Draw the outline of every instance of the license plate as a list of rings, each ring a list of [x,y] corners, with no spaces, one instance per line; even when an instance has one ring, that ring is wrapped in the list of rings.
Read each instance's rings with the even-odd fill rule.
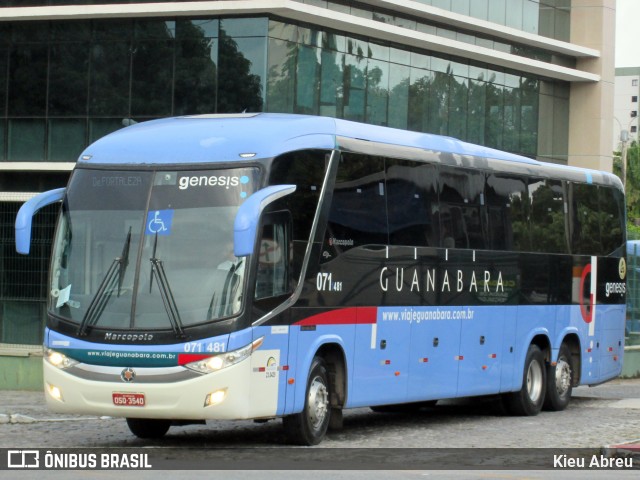
[[[113,404],[117,406],[124,406],[145,407],[145,395],[142,393],[130,393],[114,392],[112,394]]]

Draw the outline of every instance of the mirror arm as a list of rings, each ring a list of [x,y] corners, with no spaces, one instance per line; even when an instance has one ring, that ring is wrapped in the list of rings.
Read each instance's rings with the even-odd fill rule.
[[[29,254],[30,249],[32,221],[33,216],[43,207],[62,200],[65,192],[65,187],[41,193],[33,197],[23,204],[18,213],[15,224],[15,229],[16,251],[21,254]]]

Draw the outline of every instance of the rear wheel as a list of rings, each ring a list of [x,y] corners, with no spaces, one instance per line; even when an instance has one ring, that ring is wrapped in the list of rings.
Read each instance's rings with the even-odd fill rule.
[[[330,401],[330,385],[326,365],[322,357],[315,357],[310,368],[305,395],[305,404],[302,412],[288,416],[283,419],[284,428],[291,443],[302,445],[315,445],[320,443],[327,431],[330,421],[331,414]]]
[[[524,366],[522,389],[520,391],[507,394],[505,398],[505,403],[508,410],[512,415],[527,416],[533,416],[538,414],[542,408],[545,397],[546,387],[546,369],[544,363],[544,357],[539,347],[533,344],[529,346]]]
[[[171,425],[171,420],[153,419],[126,418],[127,424],[131,432],[137,437],[145,439],[154,439],[163,437],[169,429]]]
[[[555,366],[549,365],[547,372],[547,382],[545,402],[543,407],[545,410],[556,411],[564,410],[568,405],[571,398],[573,379],[573,371],[571,363],[571,353],[568,346],[563,343],[560,349],[557,361]]]

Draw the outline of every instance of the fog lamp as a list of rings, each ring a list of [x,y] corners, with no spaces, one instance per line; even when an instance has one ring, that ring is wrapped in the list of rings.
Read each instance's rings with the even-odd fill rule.
[[[228,390],[224,388],[208,394],[205,399],[204,406],[206,407],[216,405],[222,403],[226,397],[227,391]]]
[[[50,396],[54,399],[60,401],[64,401],[62,395],[61,390],[56,386],[47,383],[47,390]]]

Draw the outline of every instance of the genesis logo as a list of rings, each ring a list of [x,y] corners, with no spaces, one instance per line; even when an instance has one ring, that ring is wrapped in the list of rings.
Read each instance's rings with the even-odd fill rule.
[[[181,190],[185,190],[191,187],[223,187],[228,190],[231,187],[236,187],[241,184],[244,185],[249,182],[249,177],[245,175],[240,177],[236,176],[218,175],[220,176],[212,175],[209,176],[204,175],[200,176],[186,176],[179,178],[178,187]]]

